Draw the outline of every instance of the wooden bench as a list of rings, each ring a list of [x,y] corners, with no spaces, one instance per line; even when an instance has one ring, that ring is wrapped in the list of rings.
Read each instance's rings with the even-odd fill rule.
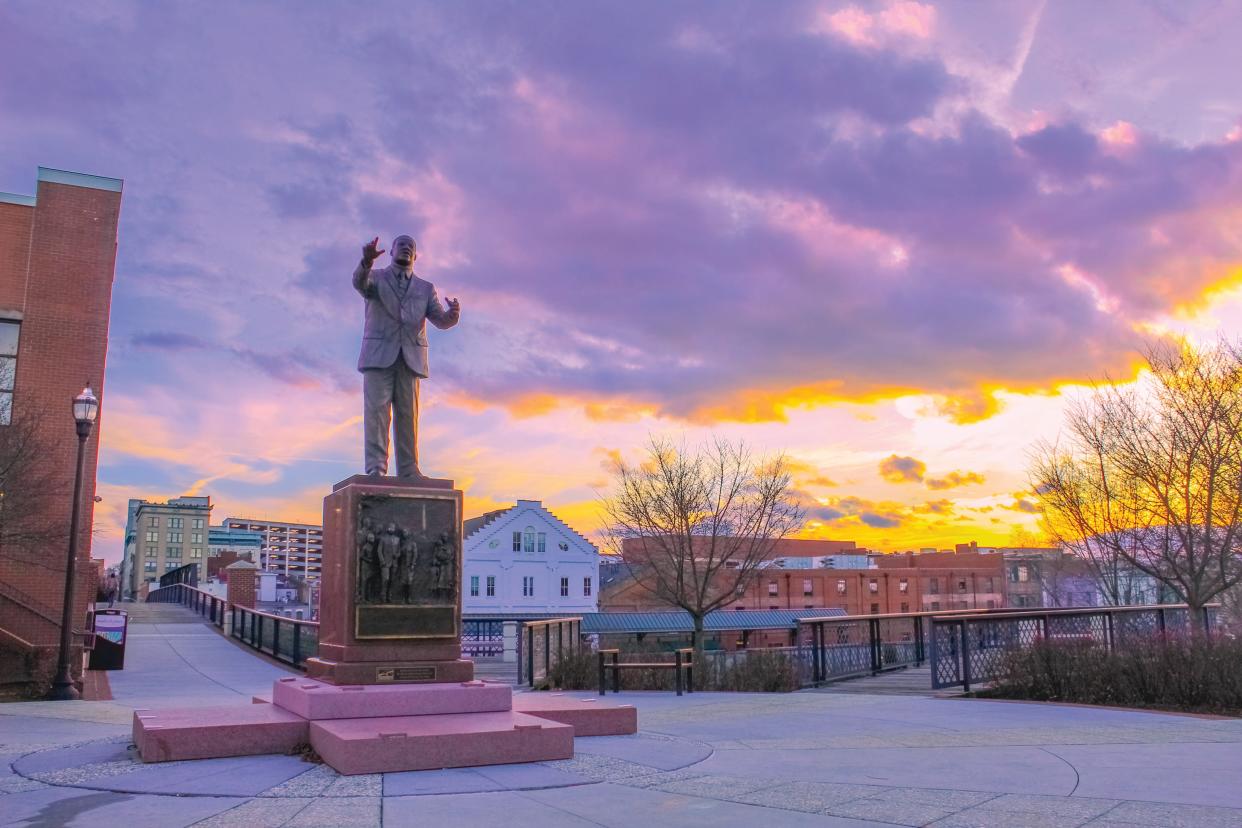
[[[627,669],[665,669],[674,671],[676,694],[680,697],[683,693],[683,684],[687,693],[693,693],[693,648],[684,648],[674,651],[675,660],[671,662],[619,662],[619,649],[602,649],[598,651],[599,661],[599,696],[606,696],[607,672],[612,670],[612,691],[616,693],[620,692],[620,671]],[[683,683],[683,670],[685,675]]]

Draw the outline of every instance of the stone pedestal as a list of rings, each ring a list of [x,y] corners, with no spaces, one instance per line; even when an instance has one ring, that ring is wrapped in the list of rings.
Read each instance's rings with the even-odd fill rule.
[[[318,657],[307,660],[307,676],[335,684],[395,684],[469,681],[473,678],[473,663],[460,658],[460,582],[462,543],[462,492],[453,488],[452,481],[433,478],[406,479],[357,475],[338,483],[324,502],[324,528]]]

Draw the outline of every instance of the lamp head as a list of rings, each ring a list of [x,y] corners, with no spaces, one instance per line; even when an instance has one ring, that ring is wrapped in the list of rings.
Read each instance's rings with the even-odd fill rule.
[[[99,404],[97,399],[88,383],[81,393],[74,398],[72,407],[75,421],[80,424],[93,424],[97,417]]]

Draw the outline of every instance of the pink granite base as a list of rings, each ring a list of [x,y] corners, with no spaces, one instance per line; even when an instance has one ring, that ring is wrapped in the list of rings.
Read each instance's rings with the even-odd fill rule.
[[[583,699],[559,693],[540,693],[532,692],[519,694],[513,697],[513,710],[522,713],[574,726],[574,736],[630,735],[637,732],[637,709],[632,705],[612,703],[592,698]]]
[[[267,754],[286,754],[308,743],[308,722],[303,718],[273,705],[257,703],[248,705],[184,708],[160,710],[135,710],[133,726],[133,740],[144,762],[155,762]]]
[[[335,685],[309,679],[290,677],[277,680],[273,687],[273,703],[308,720],[346,719],[508,711],[512,708],[512,691],[508,685],[471,681],[459,683],[372,685]]]
[[[554,760],[573,758],[573,726],[510,711],[480,713],[316,721],[310,724],[310,743],[323,760],[340,773],[345,775],[465,767]]]

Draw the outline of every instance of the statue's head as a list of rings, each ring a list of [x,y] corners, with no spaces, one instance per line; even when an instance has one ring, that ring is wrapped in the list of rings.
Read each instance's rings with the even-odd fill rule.
[[[417,244],[411,236],[402,234],[396,237],[391,244],[391,254],[394,261],[403,267],[411,267],[417,257]]]

